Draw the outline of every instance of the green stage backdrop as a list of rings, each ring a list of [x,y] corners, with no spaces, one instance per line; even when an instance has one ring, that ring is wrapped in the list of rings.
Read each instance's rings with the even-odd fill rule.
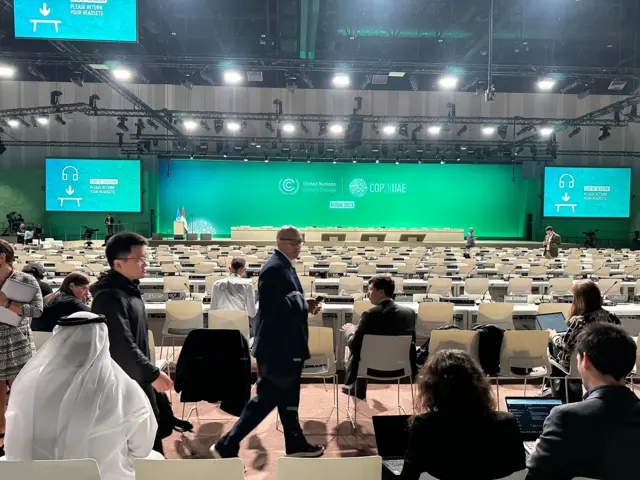
[[[473,226],[480,237],[523,237],[528,183],[522,179],[518,166],[513,173],[511,166],[487,165],[430,164],[426,165],[301,163],[186,160],[159,159],[159,212],[160,232],[173,232],[173,222],[184,207],[185,217],[196,233],[210,232],[227,237],[232,226],[278,226],[292,224],[301,227],[348,227],[467,228]]]

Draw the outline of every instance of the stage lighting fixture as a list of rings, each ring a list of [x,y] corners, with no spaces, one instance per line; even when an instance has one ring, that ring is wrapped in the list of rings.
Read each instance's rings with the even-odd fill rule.
[[[133,75],[131,71],[127,69],[123,68],[117,68],[113,70],[112,69],[112,74],[115,79],[119,81],[127,81],[131,79]]]
[[[127,119],[128,121],[127,117],[117,117],[117,118],[119,121],[118,125],[117,123],[117,128],[125,132],[128,132],[129,130],[127,126],[126,125]]]
[[[554,87],[556,83],[556,82],[553,78],[547,77],[546,78],[542,78],[538,80],[537,85],[538,89],[542,91],[551,91]]]
[[[629,116],[632,118],[637,118],[638,116],[638,104],[633,104],[631,107]]]
[[[245,153],[243,160],[246,162],[248,161],[248,155]]]
[[[605,126],[604,126],[600,129],[602,133],[601,134],[598,138],[599,141],[603,141],[610,137],[611,134],[610,131],[609,127]]]
[[[70,81],[74,84],[80,87],[84,87],[84,76],[82,71],[78,70],[73,70],[70,76]]]
[[[499,136],[502,140],[506,140],[507,132],[507,126],[505,125],[500,125],[497,130]]]
[[[66,121],[64,119],[61,114],[56,114],[54,118],[56,122],[63,126],[66,125]]]
[[[204,129],[205,131],[209,131],[211,130],[207,122],[204,119],[200,121],[200,127]]]
[[[409,78],[410,85],[412,89],[412,91],[418,91],[419,89],[419,80],[417,76],[415,75],[411,75]]]
[[[318,136],[323,136],[327,134],[328,130],[328,124],[325,122],[320,122],[319,125]]]
[[[418,133],[422,131],[423,127],[422,123],[417,126],[412,130],[411,139],[414,143],[417,142],[417,137]]]
[[[582,85],[583,82],[580,80],[576,80],[561,89],[560,92],[564,94],[573,89],[581,85]]]
[[[158,130],[159,128],[159,126],[151,119],[147,119],[147,124],[152,128],[154,128],[154,130]]]
[[[274,133],[275,130],[270,121],[266,121],[265,124],[265,129],[266,127],[268,131],[269,130],[270,133]]]
[[[243,121],[240,126],[240,132],[242,132],[246,129],[247,125],[248,125],[246,121]]]
[[[62,97],[62,93],[63,92],[54,90],[55,91],[51,91],[50,96],[50,105],[53,106],[57,106],[59,103],[59,99],[61,95]]]
[[[399,134],[404,137],[408,137],[408,124],[406,123],[401,123],[399,127]]]
[[[383,126],[383,133],[386,135],[394,135],[396,132],[396,126],[392,124],[387,125]]]
[[[340,124],[333,124],[329,126],[329,131],[333,134],[340,134],[344,133],[344,126]]]
[[[338,73],[333,76],[332,80],[332,84],[336,87],[341,88],[345,88],[349,86],[350,84],[350,78],[347,74]]]
[[[578,93],[577,96],[578,99],[584,99],[588,97],[592,94],[592,92],[591,88],[588,88],[583,91]]]
[[[145,124],[143,120],[142,119],[138,119],[135,125],[136,127],[136,136],[140,136],[145,128]]]
[[[484,136],[490,136],[495,134],[496,130],[496,128],[492,126],[485,126],[483,127],[482,128],[482,132]]]
[[[620,109],[618,109],[614,111],[614,121],[619,123],[621,120],[621,113]]]
[[[581,132],[581,128],[580,127],[576,127],[573,131],[569,133],[568,137],[571,138],[577,135]]]
[[[275,150],[276,148],[277,150],[277,143],[276,141],[272,141],[271,145],[271,149]]]
[[[89,98],[89,107],[94,111],[98,109],[97,103],[100,99],[100,97],[96,94],[92,94]]]
[[[439,135],[441,131],[441,126],[439,125],[432,125],[427,128],[429,135]]]
[[[468,128],[468,126],[467,125],[463,125],[458,131],[456,135],[459,136],[467,132]]]
[[[309,132],[309,130],[307,126],[302,122],[301,121],[300,126],[301,130],[305,133],[303,134],[308,134]]]
[[[554,129],[551,127],[542,127],[539,132],[542,137],[546,137],[550,135],[554,132]]]
[[[298,85],[297,76],[293,75],[289,75],[285,80],[285,86],[287,90],[291,93],[295,93],[296,89],[297,91]]]
[[[516,156],[520,154],[524,151],[524,147],[519,147],[516,152],[515,154]]]
[[[235,70],[228,70],[224,71],[223,76],[224,83],[233,85],[242,83],[244,80],[244,76],[239,72]]]
[[[295,132],[295,125],[294,125],[290,123],[284,123],[282,127],[283,132],[290,134]]]
[[[214,120],[214,131],[216,134],[220,134],[222,131],[224,127],[224,121],[219,119],[215,119],[217,120]]]
[[[15,68],[8,65],[4,65],[0,64],[0,78],[12,78],[15,74],[16,71]]]
[[[6,150],[6,148],[2,140],[0,140],[0,155],[2,155]]]
[[[19,124],[20,125],[28,128],[31,127],[30,123],[25,120],[21,117],[16,117],[15,120],[17,120]]]
[[[235,121],[228,121],[226,125],[227,130],[231,132],[236,132],[240,131],[241,127],[240,123],[239,123]]]
[[[182,78],[184,79],[180,79],[179,83],[188,90],[191,91],[192,91],[193,87],[193,83],[189,80],[186,78]]]
[[[7,121],[7,125],[12,128],[17,128],[20,126],[20,122],[16,119],[10,119]]]
[[[438,82],[440,88],[446,90],[451,90],[456,88],[458,84],[458,79],[456,76],[450,75],[446,75],[442,77],[441,77]]]
[[[196,121],[192,120],[186,120],[183,122],[183,126],[188,130],[194,130],[197,128],[198,124]]]

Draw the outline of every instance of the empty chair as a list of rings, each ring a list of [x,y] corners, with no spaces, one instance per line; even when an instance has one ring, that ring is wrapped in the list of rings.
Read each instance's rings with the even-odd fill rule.
[[[200,262],[195,264],[194,270],[196,274],[213,274],[217,265],[217,263],[213,262]]]
[[[56,263],[55,266],[55,271],[56,275],[61,274],[67,274],[76,271],[77,267],[76,265],[68,263]]]
[[[547,269],[546,265],[537,265],[535,266],[530,266],[529,269],[529,276],[532,277],[546,277],[547,273]]]
[[[98,276],[105,271],[104,265],[99,263],[88,263],[84,265],[85,268],[91,275]]]
[[[547,295],[559,295],[570,294],[573,284],[573,280],[570,278],[553,278],[549,280],[547,291]]]
[[[591,276],[599,278],[605,277],[609,277],[611,274],[611,268],[602,266],[597,268],[596,268],[594,264],[592,271]]]
[[[609,279],[600,279],[597,283],[597,285],[600,290],[601,295],[617,295],[621,294],[622,280],[620,279],[613,279],[607,278]]]
[[[339,278],[339,286],[338,290],[341,295],[350,295],[356,293],[363,293],[363,281],[361,277],[355,276],[344,276]]]
[[[189,257],[188,262],[195,265],[196,264],[202,263],[206,261],[206,257],[203,255],[193,255]]]
[[[451,296],[452,286],[452,278],[430,278],[427,283],[427,292],[430,294],[434,294],[444,296]]]
[[[416,332],[417,336],[425,336],[440,327],[453,324],[454,304],[449,302],[423,302],[419,304],[416,326]]]
[[[333,262],[329,264],[328,274],[331,276],[336,276],[345,275],[347,272],[348,267],[347,263],[343,262]]]
[[[492,324],[511,331],[514,328],[513,323],[513,304],[507,303],[483,303],[479,305],[477,320],[477,324]]]
[[[403,293],[404,283],[404,279],[401,277],[391,277],[394,282],[395,287],[394,289],[394,293],[398,294]]]
[[[504,334],[500,354],[500,371],[496,383],[498,389],[498,378],[518,378],[524,380],[524,393],[526,396],[527,380],[539,378],[551,374],[551,367],[549,362],[548,349],[549,334],[545,331],[519,330],[504,331]],[[516,373],[515,368],[520,372],[524,369],[529,373]],[[497,395],[499,399],[499,393]]]
[[[240,330],[248,341],[250,337],[250,331],[248,315],[246,311],[234,310],[208,310],[208,329],[227,329],[231,330],[235,329]]]
[[[578,275],[582,273],[582,267],[580,263],[579,262],[573,263],[567,262],[567,263],[564,268],[564,275],[571,278],[576,275]]]
[[[508,283],[507,290],[508,295],[530,295],[532,291],[532,282],[533,282],[531,278],[511,278]]]
[[[199,328],[203,328],[203,312],[202,303],[197,301],[181,300],[171,300],[166,303],[166,318],[162,329],[161,350],[161,357],[164,350],[165,338],[172,338],[173,356],[175,359],[175,338],[185,339],[190,331]]]
[[[353,318],[352,322],[355,326],[359,323],[362,313],[374,307],[374,305],[368,300],[359,300],[354,302]]]
[[[171,263],[164,263],[166,264],[161,264],[161,273],[164,275],[168,275],[180,273],[180,266],[179,264]]]
[[[358,265],[357,275],[360,276],[372,276],[376,274],[377,270],[377,268],[375,264],[370,264],[362,263]]]
[[[429,343],[429,354],[430,356],[439,351],[447,349],[462,350],[477,359],[477,353],[478,331],[450,329],[448,330],[435,330],[431,332]]]
[[[464,285],[464,295],[469,297],[473,299],[482,299],[482,298],[490,300],[491,296],[489,293],[489,278],[466,278]]]
[[[315,291],[315,277],[311,276],[301,275],[298,277],[302,287],[305,294],[310,295],[314,293]]]
[[[189,276],[169,276],[163,278],[163,292],[184,292],[185,295],[189,295],[190,290],[189,283]]]
[[[415,264],[410,264],[412,265],[405,265],[399,266],[396,273],[404,278],[412,278],[416,273],[416,268]]]
[[[210,459],[167,460],[163,461],[139,459],[135,459],[135,480],[174,480],[178,478],[182,478],[190,480],[210,480],[214,479],[227,480],[244,480],[244,464],[241,458],[230,458],[228,459],[218,459],[214,461]]]
[[[77,460],[56,460],[0,461],[0,478],[6,479],[25,480],[101,480],[101,476],[99,471],[97,462],[93,459],[79,459]]]
[[[371,457],[333,458],[309,459],[286,457],[279,457],[276,464],[276,480],[348,480],[369,480],[382,478],[382,458],[378,456],[369,456]]]

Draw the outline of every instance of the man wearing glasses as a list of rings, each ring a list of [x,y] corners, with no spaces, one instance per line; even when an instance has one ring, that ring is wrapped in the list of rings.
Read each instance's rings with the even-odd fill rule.
[[[169,376],[159,370],[155,365],[155,359],[149,359],[148,329],[146,309],[138,286],[139,280],[146,275],[147,257],[147,240],[140,235],[130,232],[122,232],[111,237],[106,246],[106,256],[111,269],[101,275],[97,282],[91,286],[91,293],[93,297],[92,312],[106,316],[109,336],[111,357],[127,374],[139,384],[149,399],[157,420],[159,415],[154,389],[160,392],[166,391],[173,387],[173,383]],[[163,454],[161,439],[157,437],[153,449]]]
[[[319,307],[315,299],[305,299],[293,262],[298,258],[303,242],[301,234],[295,227],[285,226],[278,231],[276,239],[277,248],[260,272],[258,284],[260,302],[259,307],[259,320],[253,345],[252,352],[257,361],[259,377],[256,396],[249,401],[235,426],[210,449],[214,458],[226,458],[238,456],[240,442],[263,421],[273,409],[277,408],[283,427],[287,456],[302,457],[319,457],[324,453],[324,447],[307,443],[299,423],[298,410],[300,395],[300,382],[304,361],[310,358],[308,346],[308,313],[318,313]]]

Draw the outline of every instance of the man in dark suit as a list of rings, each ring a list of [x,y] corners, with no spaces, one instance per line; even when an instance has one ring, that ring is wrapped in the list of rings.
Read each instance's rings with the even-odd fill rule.
[[[559,250],[561,243],[561,236],[554,231],[552,226],[547,226],[545,230],[545,240],[543,244],[544,248],[544,252],[545,258],[557,258],[559,254]]]
[[[416,313],[411,309],[397,305],[393,300],[395,284],[392,278],[386,275],[376,275],[369,280],[368,291],[369,301],[376,306],[362,314],[360,321],[357,327],[347,324],[343,328],[347,336],[347,344],[350,354],[346,368],[345,386],[343,388],[343,392],[361,399],[366,399],[367,380],[363,378],[357,379],[360,356],[364,335],[412,336],[412,341],[410,354],[413,377],[417,374],[416,353],[415,343],[416,339],[415,325],[416,319]]]
[[[527,480],[568,480],[578,477],[613,480],[636,478],[637,470],[633,461],[640,450],[640,400],[625,384],[625,378],[633,368],[636,360],[636,344],[620,326],[603,323],[594,323],[585,328],[578,337],[576,347],[579,371],[587,391],[583,401],[555,407],[545,421],[543,432],[537,443],[535,451],[527,462],[528,472]]]
[[[277,233],[277,249],[261,269],[258,282],[259,298],[259,317],[252,352],[257,361],[259,379],[257,385],[257,395],[249,401],[238,421],[230,431],[210,448],[213,458],[226,458],[238,456],[240,442],[263,421],[276,406],[282,422],[287,456],[304,457],[317,457],[323,455],[324,447],[310,444],[306,441],[299,423],[298,412],[301,375],[304,361],[310,358],[308,346],[308,325],[307,320],[309,312],[317,313],[319,308],[314,299],[304,299],[303,290],[292,262],[298,258],[303,242],[300,232],[293,226],[284,226]]]

